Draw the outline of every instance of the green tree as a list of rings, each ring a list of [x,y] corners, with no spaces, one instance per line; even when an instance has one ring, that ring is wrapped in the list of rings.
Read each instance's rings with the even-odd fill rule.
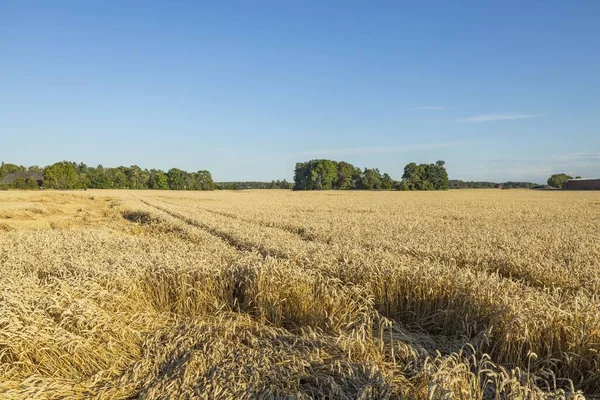
[[[167,173],[168,187],[172,190],[185,190],[189,187],[187,172],[177,168],[171,168]]]
[[[403,190],[421,190],[423,177],[423,164],[416,165],[413,161],[405,166],[404,171],[402,178],[403,182],[402,187]]]
[[[386,173],[384,173],[381,182],[381,188],[386,190],[390,190],[394,188],[394,182],[390,175]]]
[[[39,188],[37,181],[35,179],[27,178],[18,178],[14,180],[10,186],[17,189],[21,189],[34,190]]]
[[[360,177],[361,171],[349,163],[342,161],[337,163],[337,176],[333,184],[333,188],[342,190],[355,188],[356,180]]]
[[[422,164],[410,163],[406,165],[404,169],[403,180],[400,186],[401,190],[447,190],[449,186],[448,174],[445,168],[445,162],[440,160],[433,164]]]
[[[561,174],[553,174],[547,181],[548,185],[558,188],[562,188],[562,186],[567,180],[572,179],[574,179],[572,177],[564,173],[559,173]]]
[[[144,189],[148,188],[149,172],[146,170],[142,170],[138,165],[133,165],[125,169],[125,174],[127,178],[127,186],[131,189]]]
[[[15,164],[6,163],[2,162],[0,165],[0,179],[9,174],[10,173],[26,172],[26,168],[24,166],[20,166]]]
[[[285,179],[282,179],[284,180],[280,182],[279,187],[281,189],[285,189],[289,190],[292,189],[293,185]]]
[[[333,183],[337,176],[337,170],[336,166],[334,162],[329,160],[319,160],[316,164],[311,170],[311,180],[317,190],[328,190],[333,188]]]
[[[334,161],[320,159],[322,160],[313,160],[302,163],[297,163],[294,175],[294,190],[325,190],[332,189],[337,177],[337,163]]]
[[[449,181],[447,172],[445,168],[445,161],[439,159],[435,164],[430,167],[432,168],[431,173],[430,180],[436,190],[447,190],[449,187]]]
[[[109,189],[113,187],[113,183],[111,179],[110,172],[101,165],[99,165],[95,168],[88,169],[87,175],[90,183],[89,187],[93,188],[102,189]]]
[[[364,190],[374,190],[382,188],[382,176],[378,169],[371,169],[365,168],[362,174],[357,183],[357,188]]]
[[[77,188],[79,182],[77,172],[73,164],[66,161],[62,161],[45,168],[44,173],[44,179],[49,182],[50,186],[56,189],[72,189]]]
[[[112,188],[121,189],[128,188],[128,180],[125,171],[125,167],[119,167],[115,168],[108,168],[106,172],[107,172]]]
[[[169,189],[168,182],[168,178],[166,174],[161,170],[151,169],[149,176],[148,185],[149,189],[164,190]]]
[[[293,190],[309,190],[309,176],[308,163],[304,162],[299,162],[295,164],[294,177],[294,185]]]
[[[210,172],[205,170],[201,170],[192,174],[192,179],[194,183],[194,190],[215,190],[216,186],[213,180]]]

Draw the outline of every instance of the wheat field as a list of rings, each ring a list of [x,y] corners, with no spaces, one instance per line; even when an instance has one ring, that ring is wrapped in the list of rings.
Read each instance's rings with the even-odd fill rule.
[[[0,399],[243,399],[266,398],[305,399],[577,399],[600,397],[600,193],[514,190],[471,190],[440,192],[295,192],[278,190],[211,192],[126,191],[88,191],[82,192],[0,192]]]

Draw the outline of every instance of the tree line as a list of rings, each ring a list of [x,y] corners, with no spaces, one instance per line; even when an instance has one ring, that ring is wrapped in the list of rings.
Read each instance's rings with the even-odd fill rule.
[[[44,167],[35,165],[27,167],[3,162],[0,165],[0,181],[9,173],[20,173],[25,175],[12,181],[9,187],[20,189],[37,189],[38,185],[35,179],[28,177],[26,173],[43,173],[45,187],[57,189],[148,189],[171,190],[204,190],[277,189],[310,190],[438,190],[472,188],[531,188],[540,187],[534,182],[502,182],[449,180],[444,161],[428,164],[409,163],[405,167],[401,181],[393,180],[389,174],[380,172],[378,168],[367,168],[361,169],[347,162],[320,159],[304,162],[298,162],[295,167],[293,183],[286,180],[274,180],[270,182],[226,182],[214,183],[210,171],[202,170],[191,173],[174,167],[166,171],[158,169],[143,169],[136,165],[110,168],[100,165],[92,167],[82,163],[63,161]],[[560,188],[564,182],[572,177],[566,174],[555,174],[547,181],[548,185]]]
[[[404,169],[404,173],[401,181],[394,181],[389,174],[380,172],[378,168],[367,168],[361,169],[345,161],[336,161],[324,159],[318,159],[295,163],[293,190],[427,190],[448,190],[448,177],[444,161],[439,161],[433,164],[423,164],[409,163]]]
[[[255,189],[288,189],[288,190],[293,188],[293,184],[285,179],[281,180],[273,180],[270,182],[253,181],[231,182],[216,182],[215,184],[217,190],[232,190]]]
[[[10,173],[19,173],[34,172],[43,173],[45,187],[57,189],[152,189],[171,190],[214,190],[216,186],[209,171],[204,170],[189,172],[176,168],[172,168],[165,172],[159,169],[143,169],[135,165],[128,167],[122,166],[110,168],[99,165],[93,168],[83,163],[62,161],[45,167],[33,166],[27,167],[2,162],[0,166],[0,180]],[[37,184],[25,179],[18,179],[9,186],[17,188],[37,188]]]
[[[518,188],[534,188],[538,186],[538,184],[530,182],[526,182],[512,181],[504,182],[496,183],[498,182],[480,181],[471,181],[453,180],[449,180],[449,189],[461,189],[484,188],[505,188],[509,189]]]

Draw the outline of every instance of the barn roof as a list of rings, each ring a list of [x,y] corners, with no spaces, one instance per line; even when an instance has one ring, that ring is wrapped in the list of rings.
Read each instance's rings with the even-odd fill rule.
[[[570,179],[567,181],[600,181],[600,178],[579,178],[577,179]]]
[[[19,172],[15,173],[10,173],[5,176],[0,183],[1,184],[9,184],[13,183],[13,181],[20,178],[23,179],[32,179],[36,181],[43,181],[44,177],[43,173],[39,172]]]

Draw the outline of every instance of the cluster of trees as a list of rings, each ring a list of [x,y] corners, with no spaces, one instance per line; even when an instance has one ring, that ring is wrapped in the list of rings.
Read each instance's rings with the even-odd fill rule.
[[[121,166],[113,168],[106,168],[101,165],[90,167],[83,163],[62,161],[43,168],[36,166],[27,167],[2,163],[0,167],[0,180],[9,173],[22,172],[44,172],[44,186],[57,189],[84,189],[88,188],[107,189],[136,189],[191,190],[214,190],[216,187],[209,171],[188,172],[176,168],[172,168],[166,172],[156,169],[143,169],[135,165],[128,167]]]
[[[387,172],[382,174],[377,168],[372,169],[366,168],[362,170],[347,162],[321,159],[304,162],[300,162],[296,164],[294,175],[294,190],[327,190],[331,189],[346,190],[350,189],[363,190],[448,190],[448,178],[444,161],[439,161],[434,164],[422,164],[410,163],[405,167],[402,182],[394,181]]]
[[[563,184],[567,181],[571,179],[573,179],[573,177],[564,173],[559,173],[561,174],[554,174],[547,180],[547,184],[550,186],[557,188],[562,188]],[[576,176],[575,179],[581,179],[581,176]]]
[[[404,171],[403,178],[400,184],[400,190],[447,190],[449,187],[449,181],[447,172],[445,168],[445,162],[440,160],[433,164],[422,164],[410,163],[404,167]]]
[[[482,181],[471,181],[453,180],[449,180],[449,188],[452,189],[482,188],[506,188],[510,189],[517,188],[533,188],[539,186],[535,183],[529,182],[515,182],[511,181],[499,183],[494,182]]]
[[[292,189],[293,184],[285,179],[281,181],[280,180],[268,182],[251,181],[245,182],[216,182],[216,189],[223,190],[231,190],[254,189]]]
[[[0,165],[0,182],[7,175],[13,173],[24,173],[33,172],[40,173],[44,170],[38,166],[25,167],[25,166],[1,162]],[[19,177],[13,181],[10,185],[4,185],[11,188],[20,189],[38,189],[38,185],[37,180],[26,177]]]
[[[4,178],[4,177],[10,173],[38,172],[42,172],[44,168],[34,165],[35,166],[25,167],[25,166],[8,163],[0,162],[0,179]]]
[[[372,190],[377,189],[388,190],[394,188],[394,182],[390,176],[386,173],[382,174],[378,169],[370,169],[366,168],[362,170],[349,163],[343,161],[339,162],[325,159],[318,159],[305,162],[300,162],[296,164],[294,175],[294,190],[322,190],[337,189],[341,190],[352,189]]]

